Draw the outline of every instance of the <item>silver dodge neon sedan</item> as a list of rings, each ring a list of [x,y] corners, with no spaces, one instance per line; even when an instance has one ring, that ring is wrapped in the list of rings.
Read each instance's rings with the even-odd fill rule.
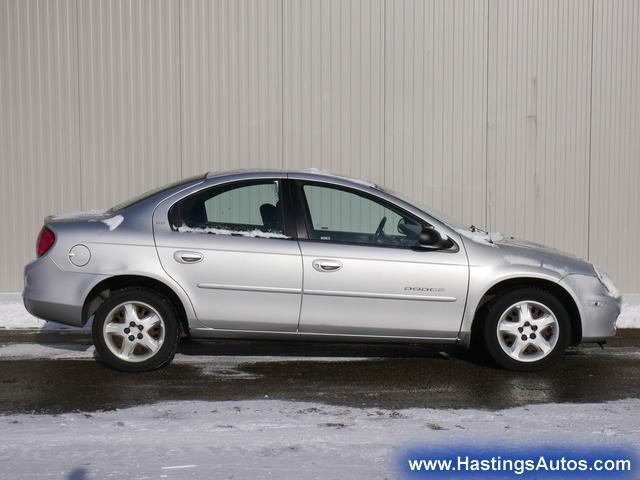
[[[620,310],[620,294],[608,276],[591,263],[539,245],[464,226],[384,188],[365,182],[313,171],[240,171],[197,176],[147,193],[105,211],[79,212],[47,217],[37,242],[37,259],[25,267],[23,299],[27,310],[39,318],[81,327],[92,318],[93,343],[105,364],[124,371],[144,371],[161,367],[173,359],[180,337],[431,343],[459,344],[485,350],[500,367],[527,371],[545,368],[558,358],[567,346],[585,342],[602,342],[615,334],[615,323]]]

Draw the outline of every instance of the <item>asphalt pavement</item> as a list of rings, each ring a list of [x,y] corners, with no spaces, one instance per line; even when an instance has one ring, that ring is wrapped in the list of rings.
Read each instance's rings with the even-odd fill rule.
[[[180,345],[178,354],[173,364],[157,371],[139,374],[129,374],[111,370],[89,355],[76,359],[55,359],[37,352],[90,352],[91,341],[87,335],[72,333],[0,331],[0,414],[19,413],[53,413],[106,410],[173,400],[224,400],[277,399],[316,402],[353,407],[374,407],[392,409],[417,407],[498,409],[536,403],[597,402],[640,397],[640,330],[623,330],[602,350],[595,344],[570,349],[557,365],[543,372],[519,373],[503,370],[461,348],[423,345],[339,344],[242,341],[194,341]],[[29,358],[2,356],[2,348],[17,345],[27,351],[34,346],[36,354]]]

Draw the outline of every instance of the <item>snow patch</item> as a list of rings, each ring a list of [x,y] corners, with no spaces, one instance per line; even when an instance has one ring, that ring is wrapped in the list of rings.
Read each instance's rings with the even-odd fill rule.
[[[503,234],[499,232],[493,232],[485,233],[478,230],[472,231],[464,229],[455,229],[455,231],[464,237],[469,239],[474,242],[484,244],[488,244],[494,246],[494,242],[500,241],[505,239]]]
[[[519,255],[506,254],[504,257],[507,262],[513,265],[530,266],[538,268],[543,268],[555,272],[562,277],[563,277],[569,273],[569,270],[566,268],[558,267],[552,264],[548,263],[544,263],[533,258]]]
[[[621,313],[617,321],[617,328],[640,328],[640,295],[624,295],[622,298],[623,300]]]
[[[363,186],[371,188],[376,188],[375,184],[369,181],[361,179],[349,177],[342,175],[336,174],[325,170],[319,169],[314,167],[301,171],[304,173],[308,173],[312,174],[323,175],[335,178],[344,180]]]
[[[105,209],[93,209],[95,210],[82,211],[78,211],[64,212],[52,215],[51,214],[48,218],[52,220],[61,220],[77,218],[93,217],[102,215],[106,214],[107,210]]]
[[[248,237],[272,238],[285,239],[291,238],[289,236],[282,234],[262,231],[258,229],[255,229],[251,231],[240,231],[223,229],[210,227],[200,228],[182,226],[177,228],[179,232],[203,233],[221,235],[232,235]]]
[[[409,447],[468,443],[525,447],[533,445],[577,445],[597,447],[640,444],[640,399],[630,399],[599,404],[545,404],[494,411],[470,409],[364,409],[311,403],[268,400],[211,402],[195,401],[167,402],[112,411],[66,413],[58,415],[19,414],[0,417],[0,455],[3,473],[8,478],[35,479],[52,472],[63,478],[160,478],[173,471],[178,476],[199,479],[221,478],[250,479],[348,478],[356,480],[399,478],[397,459]]]
[[[26,329],[33,328],[42,329],[47,322],[37,318],[29,314],[24,307],[24,305],[15,301],[10,301],[0,300],[0,328],[11,329]]]
[[[0,329],[33,329],[56,330],[83,330],[78,328],[64,325],[54,322],[48,322],[33,316],[26,311],[20,294],[6,293],[0,293]]]
[[[101,222],[107,225],[109,229],[109,231],[113,231],[114,230],[123,222],[124,218],[122,215],[117,215],[110,218],[105,219],[101,220]]]

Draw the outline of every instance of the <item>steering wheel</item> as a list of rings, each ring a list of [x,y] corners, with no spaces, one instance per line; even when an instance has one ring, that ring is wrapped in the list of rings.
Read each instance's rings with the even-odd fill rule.
[[[381,220],[375,232],[374,236],[374,240],[376,243],[380,243],[384,236],[384,227],[386,223],[388,217],[384,216]]]

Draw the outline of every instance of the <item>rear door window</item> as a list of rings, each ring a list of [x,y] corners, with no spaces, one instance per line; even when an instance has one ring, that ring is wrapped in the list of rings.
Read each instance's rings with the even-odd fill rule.
[[[243,182],[211,188],[187,198],[176,204],[170,213],[172,227],[179,232],[190,232],[229,235],[255,236],[281,238],[285,238],[282,203],[280,199],[280,182],[276,180]]]

